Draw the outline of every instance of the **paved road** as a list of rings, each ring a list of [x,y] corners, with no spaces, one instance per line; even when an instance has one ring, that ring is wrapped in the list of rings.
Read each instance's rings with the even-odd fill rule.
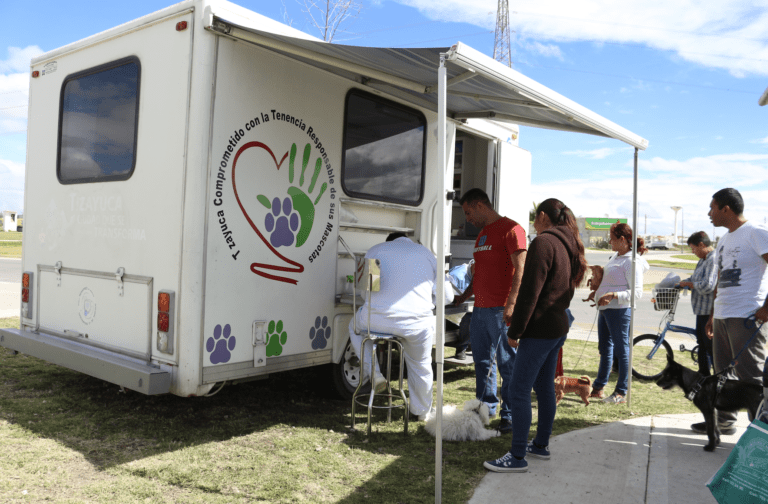
[[[0,258],[0,282],[8,282],[21,283],[21,259]]]

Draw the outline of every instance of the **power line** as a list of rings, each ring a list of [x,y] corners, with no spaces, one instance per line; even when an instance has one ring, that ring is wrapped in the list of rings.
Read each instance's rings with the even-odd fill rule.
[[[614,26],[618,26],[648,29],[665,32],[686,34],[700,36],[723,38],[727,38],[737,40],[744,40],[762,42],[767,41],[763,38],[755,38],[739,37],[724,35],[711,34],[694,31],[678,30],[641,25],[635,25],[633,24],[603,21],[599,21],[591,19],[577,18],[565,16],[535,13],[520,11],[512,11],[512,14],[519,14],[536,17],[544,17],[561,19],[586,23],[599,24]]]
[[[672,81],[665,81],[663,80],[639,78],[626,75],[613,74],[598,72],[543,65],[538,65],[529,63],[521,62],[523,64],[530,67],[580,73],[625,79],[636,81],[649,82],[674,85],[684,87],[690,87],[701,88],[709,90],[714,90],[754,95],[756,90],[748,90],[750,91],[726,88],[722,88],[711,86],[688,84]]]
[[[625,47],[633,47],[646,50],[663,51],[667,51],[682,54],[690,54],[731,59],[732,60],[742,60],[762,62],[768,62],[768,59],[752,58],[741,56],[701,52],[691,51],[669,48],[660,48],[652,47],[646,44],[641,43],[623,42],[615,42],[588,40],[583,40],[579,41],[571,41],[565,43],[576,43],[580,42],[589,43],[597,43],[603,45],[609,45]],[[540,33],[530,32],[521,32],[521,39],[526,37],[534,39],[538,38],[540,39],[551,40],[549,35]]]

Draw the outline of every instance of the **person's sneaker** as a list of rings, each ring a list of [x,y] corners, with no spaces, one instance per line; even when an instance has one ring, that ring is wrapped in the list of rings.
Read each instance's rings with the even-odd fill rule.
[[[727,424],[719,426],[720,433],[723,435],[731,435],[736,433],[736,427],[734,427],[732,422]],[[700,423],[691,424],[691,430],[697,433],[702,434],[707,434],[706,425],[705,421]]]
[[[621,404],[626,403],[626,399],[624,395],[619,394],[615,391],[612,395],[604,399],[603,400],[604,403],[613,404]]]
[[[460,360],[465,360],[467,357],[466,350],[460,350],[462,351],[457,351],[454,356],[455,359]]]
[[[593,398],[602,399],[605,397],[603,389],[593,389],[589,396],[589,398]]]
[[[498,459],[491,461],[484,461],[483,466],[490,471],[503,473],[512,472],[528,472],[528,464],[525,459],[519,460],[514,457],[509,451],[505,455]]]
[[[415,421],[413,422],[419,421],[417,422],[426,421],[430,417],[436,415],[436,410],[433,405],[428,412],[420,415],[417,415],[409,411],[409,421]]]
[[[503,417],[497,427],[497,432],[498,430],[501,434],[505,434],[511,432],[512,432],[512,424],[511,420],[504,418]]]
[[[542,448],[537,446],[534,442],[529,442],[527,448],[527,455],[536,458],[544,460],[550,460],[550,454],[548,446]]]

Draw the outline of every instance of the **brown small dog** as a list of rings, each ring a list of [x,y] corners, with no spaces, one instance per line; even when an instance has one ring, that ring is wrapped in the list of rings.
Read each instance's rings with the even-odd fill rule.
[[[593,304],[590,306],[595,306],[596,302],[595,299],[595,295],[596,291],[599,287],[602,281],[604,271],[602,266],[589,266],[591,273],[591,278],[587,281],[587,285],[588,285],[591,291],[588,297],[582,301],[587,302],[591,301]]]
[[[573,392],[580,396],[583,401],[586,405],[589,405],[589,396],[592,390],[591,381],[590,377],[586,376],[579,378],[561,376],[554,379],[555,381],[556,402],[558,405],[565,393]]]

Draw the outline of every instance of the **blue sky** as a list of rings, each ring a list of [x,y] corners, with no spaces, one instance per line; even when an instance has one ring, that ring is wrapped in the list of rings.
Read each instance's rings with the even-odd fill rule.
[[[758,107],[757,100],[768,85],[768,4],[767,0],[674,2],[658,0],[606,0],[579,2],[556,0],[510,0],[513,68],[651,141],[649,149],[640,153],[639,233],[672,234],[674,224],[673,204],[685,208],[678,218],[678,232],[714,231],[706,215],[712,193],[723,187],[737,187],[745,197],[746,217],[761,224],[768,219],[768,107]],[[22,2],[3,1],[0,13],[5,21],[0,36],[0,209],[22,210],[29,58],[171,5],[170,1],[142,0],[119,2],[26,0]],[[615,140],[522,127],[519,145],[533,153],[532,201],[558,196],[582,216],[630,217],[632,200],[632,149]],[[364,3],[359,16],[343,25],[333,42],[355,45],[411,47],[447,46],[460,40],[489,55],[493,52],[496,0],[380,0]],[[295,0],[241,0],[236,3],[314,35],[319,35]]]

